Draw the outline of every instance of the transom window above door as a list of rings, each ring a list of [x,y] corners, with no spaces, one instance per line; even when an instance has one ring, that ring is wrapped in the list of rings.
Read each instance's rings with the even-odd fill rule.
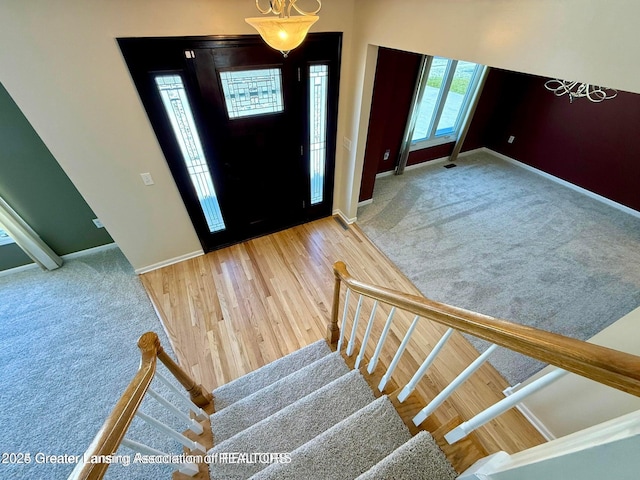
[[[241,118],[259,115],[278,113],[284,111],[281,71],[278,67],[269,69],[221,71],[220,76],[227,112],[230,119]]]

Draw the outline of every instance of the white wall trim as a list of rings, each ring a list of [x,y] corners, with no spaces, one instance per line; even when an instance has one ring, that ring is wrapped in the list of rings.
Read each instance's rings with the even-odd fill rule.
[[[458,158],[463,157],[469,156],[480,152],[487,152],[492,153],[494,152],[490,150],[485,147],[481,147],[467,151],[463,151],[458,154]]]
[[[200,256],[204,255],[204,250],[198,250],[180,256],[169,259],[150,265],[136,269],[135,268],[135,273],[139,275],[146,273],[168,266]]]
[[[108,244],[95,247],[64,255],[61,256],[62,259],[67,260],[78,258],[82,256],[107,250],[114,248],[117,248],[117,244],[112,242]],[[36,263],[30,263],[25,265],[24,265],[5,270],[0,271],[0,276],[4,276],[13,274],[39,267]]]
[[[429,166],[437,165],[439,164],[448,162],[450,157],[448,156],[426,161],[405,167],[405,171],[409,171]],[[376,174],[376,180],[394,175],[396,171],[392,170]],[[366,205],[373,202],[373,198],[358,203],[358,207]],[[476,149],[471,151],[459,154],[459,157],[471,154],[471,153],[482,150],[480,149]]]
[[[358,217],[354,217],[350,219],[339,209],[336,209],[333,211],[333,215],[336,215],[340,217],[345,223],[350,225],[351,224],[355,223]]]
[[[480,150],[497,157],[507,162],[530,171],[555,182],[603,203],[607,205],[622,211],[635,217],[640,219],[640,212],[612,200],[590,191],[531,166],[485,147],[482,147]]]
[[[503,451],[501,451],[482,458],[477,461],[460,475],[456,480],[487,480],[491,478],[490,473],[496,470],[502,464],[509,461],[510,455]]]
[[[451,156],[445,156],[447,157],[442,157],[435,159],[422,162],[412,165],[405,166],[405,172],[418,169],[425,167],[436,165],[449,162]]]
[[[481,459],[459,476],[457,480],[487,480],[493,478],[495,474],[500,473],[511,472],[510,478],[518,478],[518,468],[534,464],[542,464],[546,461],[602,446],[610,445],[620,441],[640,436],[640,411],[635,411],[608,421],[539,445],[511,455],[501,452]],[[594,463],[602,460],[598,455],[595,455]],[[502,474],[502,478],[509,478]],[[553,478],[561,478],[559,475]]]
[[[61,256],[62,259],[68,260],[78,258],[86,255],[108,250],[115,248],[118,248],[118,245],[114,242],[111,243],[75,252]]]
[[[394,170],[389,170],[391,171],[387,171],[376,174],[375,178],[378,179],[387,177],[392,176],[395,174]]]
[[[0,271],[0,277],[18,273],[36,268],[38,268],[38,265],[33,262],[28,264],[8,269]]]
[[[557,438],[544,424],[527,406],[521,403],[515,405],[515,407],[526,419],[547,441],[551,441]],[[512,387],[509,387],[502,392],[507,397],[516,392],[519,384]]]
[[[559,457],[596,446],[609,444],[619,440],[640,435],[640,410],[630,413],[560,438],[553,441],[536,446],[511,455],[508,461],[504,462],[497,467],[496,471],[504,471],[553,458]]]
[[[451,156],[446,156],[435,159],[422,162],[405,167],[405,171],[409,171],[448,162]],[[376,179],[382,178],[394,175],[394,171],[392,170],[376,174]],[[461,153],[457,157],[463,157],[482,150],[481,148]]]

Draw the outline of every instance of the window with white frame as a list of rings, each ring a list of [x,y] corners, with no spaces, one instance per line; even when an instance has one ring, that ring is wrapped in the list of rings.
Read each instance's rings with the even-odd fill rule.
[[[482,66],[474,63],[449,59],[441,57],[434,57],[425,65],[428,70],[422,77],[425,85],[420,85],[421,95],[421,100],[415,112],[416,118],[411,143],[411,150],[416,150],[455,141],[457,138],[473,96],[478,86]]]

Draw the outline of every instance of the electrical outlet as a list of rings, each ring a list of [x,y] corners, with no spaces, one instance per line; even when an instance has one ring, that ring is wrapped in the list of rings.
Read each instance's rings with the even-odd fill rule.
[[[512,137],[511,135],[508,139],[508,143],[511,144],[514,142],[515,138],[516,137],[512,135]]]
[[[154,182],[152,177],[150,173],[146,172],[148,173],[141,173],[140,175],[144,184],[144,185],[149,186],[154,185]]]
[[[383,156],[383,160],[385,161],[389,159],[390,155],[390,149],[387,149],[384,154]]]
[[[104,228],[104,226],[101,221],[97,218],[96,218],[92,220],[96,227],[97,228]]]

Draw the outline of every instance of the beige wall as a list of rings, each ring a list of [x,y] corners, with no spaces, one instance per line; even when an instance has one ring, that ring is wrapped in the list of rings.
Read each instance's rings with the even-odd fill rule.
[[[242,18],[256,15],[253,0],[56,0],[0,0],[0,80],[131,262],[138,269],[197,251],[201,249],[114,39],[120,36],[161,36],[253,33]],[[345,31],[341,83],[335,196],[333,205],[351,219],[355,217],[369,113],[369,103],[376,45],[463,59],[531,73],[593,81],[640,93],[640,63],[634,61],[634,51],[640,43],[640,29],[636,28],[640,5],[632,0],[606,2],[589,0],[401,0],[394,2],[378,0],[324,0],[320,21],[311,31]],[[146,188],[139,179],[140,172],[151,172],[157,185]],[[353,141],[351,152],[342,146],[343,136]],[[359,18],[353,22],[354,4]]]
[[[640,411],[640,398],[597,383],[575,374],[569,374],[527,398],[523,403],[554,437],[558,438],[635,411]],[[590,339],[592,343],[640,356],[640,308],[637,308]],[[535,379],[551,371],[555,367],[547,367],[529,380]]]
[[[140,269],[202,250],[114,38],[132,36],[176,36],[256,33],[244,21],[245,17],[259,15],[252,0],[28,0],[0,0],[0,80],[135,268]],[[341,0],[324,4],[321,18],[311,31],[344,31],[345,61],[341,88],[348,93],[350,81],[350,33],[352,22],[352,0]],[[155,186],[144,187],[139,175],[150,171],[155,181]],[[344,170],[340,148],[338,155],[338,185]],[[349,109],[341,107],[339,121],[341,125]],[[337,204],[343,201],[337,188]]]

